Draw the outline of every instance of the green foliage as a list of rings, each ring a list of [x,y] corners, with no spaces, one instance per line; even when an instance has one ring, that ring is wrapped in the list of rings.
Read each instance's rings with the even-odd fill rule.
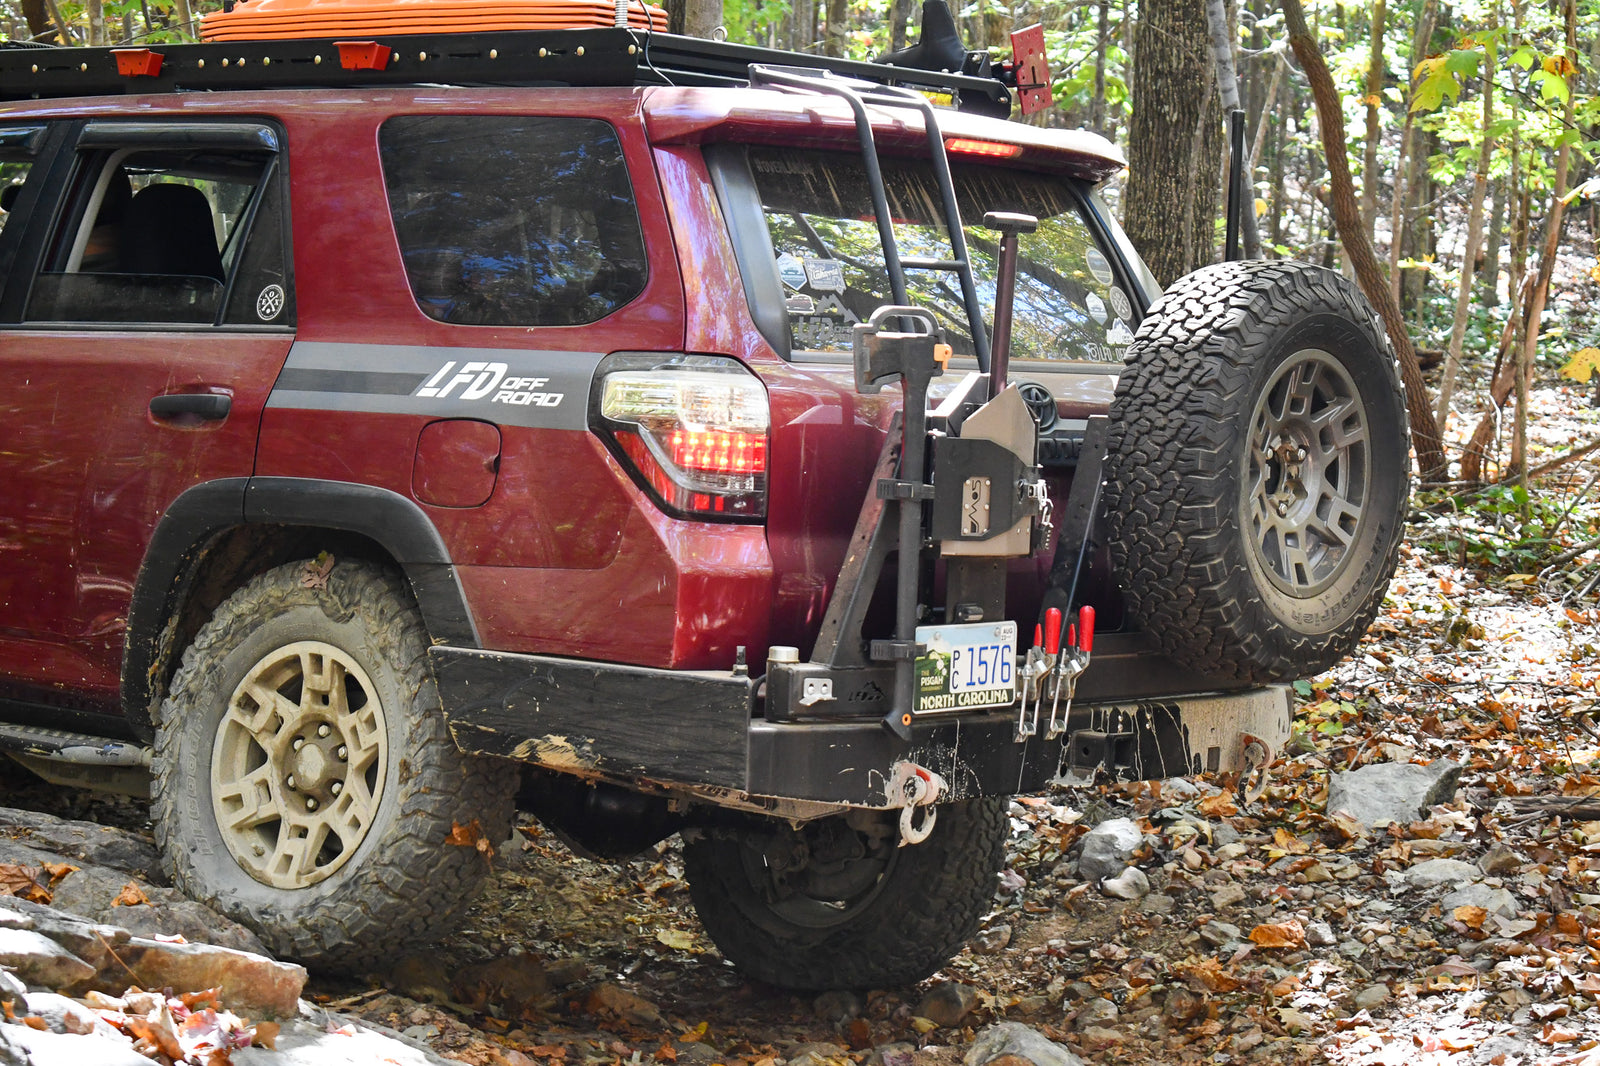
[[[1578,501],[1569,505],[1547,496],[1531,494],[1520,485],[1495,485],[1474,493],[1421,495],[1417,501],[1436,516],[1417,539],[1423,546],[1466,563],[1505,573],[1530,573],[1541,569],[1544,560],[1562,550],[1570,539],[1587,539],[1600,529],[1600,505]]]

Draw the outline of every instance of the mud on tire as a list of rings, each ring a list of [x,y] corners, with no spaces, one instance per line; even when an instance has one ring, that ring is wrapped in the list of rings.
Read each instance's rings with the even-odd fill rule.
[[[1301,263],[1246,261],[1207,267],[1177,281],[1157,303],[1138,331],[1111,406],[1107,466],[1107,522],[1112,554],[1129,608],[1141,626],[1171,658],[1212,678],[1257,684],[1295,679],[1326,669],[1352,650],[1375,616],[1395,566],[1409,492],[1408,422],[1394,358],[1376,315],[1353,285],[1335,273]]]
[[[255,930],[271,951],[324,969],[356,970],[447,933],[488,872],[478,851],[445,843],[454,823],[478,821],[489,840],[502,840],[508,831],[517,774],[513,764],[462,756],[448,735],[426,658],[427,639],[414,604],[398,576],[367,563],[339,562],[320,588],[306,588],[306,563],[281,566],[255,578],[221,605],[185,652],[156,726],[154,822],[168,872],[184,892]]]
[[[986,798],[939,806],[934,832],[921,844],[899,848],[896,813],[859,812],[809,823],[796,832],[776,822],[771,830],[712,830],[685,843],[684,861],[692,899],[701,922],[724,956],[751,976],[780,987],[803,990],[905,986],[925,978],[945,964],[974,933],[993,896],[1004,856],[1007,798]]]

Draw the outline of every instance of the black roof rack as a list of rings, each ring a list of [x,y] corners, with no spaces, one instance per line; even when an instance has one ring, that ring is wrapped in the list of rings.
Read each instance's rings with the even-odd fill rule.
[[[610,28],[397,35],[346,35],[342,37],[116,47],[41,47],[12,42],[0,43],[0,100],[188,91],[427,84],[498,86],[748,85],[751,63],[813,68],[880,85],[901,86],[921,91],[960,109],[1003,118],[1011,114],[1011,93],[998,77],[926,71],[637,30]],[[350,67],[357,43],[385,46],[389,51],[381,66]]]

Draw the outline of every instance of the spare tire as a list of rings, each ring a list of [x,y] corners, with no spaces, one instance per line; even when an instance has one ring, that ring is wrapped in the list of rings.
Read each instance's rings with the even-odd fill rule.
[[[1337,273],[1293,261],[1242,261],[1203,268],[1177,281],[1154,306],[1136,334],[1111,405],[1105,493],[1111,552],[1130,612],[1144,631],[1175,661],[1218,681],[1265,683],[1297,679],[1326,669],[1351,651],[1375,617],[1395,566],[1409,494],[1409,437],[1404,395],[1391,348],[1375,313],[1357,289]]]

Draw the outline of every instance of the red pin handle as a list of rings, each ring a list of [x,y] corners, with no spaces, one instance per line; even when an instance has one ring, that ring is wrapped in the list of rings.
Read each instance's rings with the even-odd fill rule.
[[[1049,608],[1046,613],[1044,628],[1044,645],[1047,655],[1054,656],[1059,653],[1063,618],[1061,610],[1056,608]]]
[[[1043,627],[1040,625],[1036,625],[1033,644],[1035,648],[1043,648]]]
[[[1095,610],[1092,606],[1084,605],[1080,609],[1077,635],[1078,639],[1077,646],[1086,654],[1091,653],[1093,644],[1095,620]]]

